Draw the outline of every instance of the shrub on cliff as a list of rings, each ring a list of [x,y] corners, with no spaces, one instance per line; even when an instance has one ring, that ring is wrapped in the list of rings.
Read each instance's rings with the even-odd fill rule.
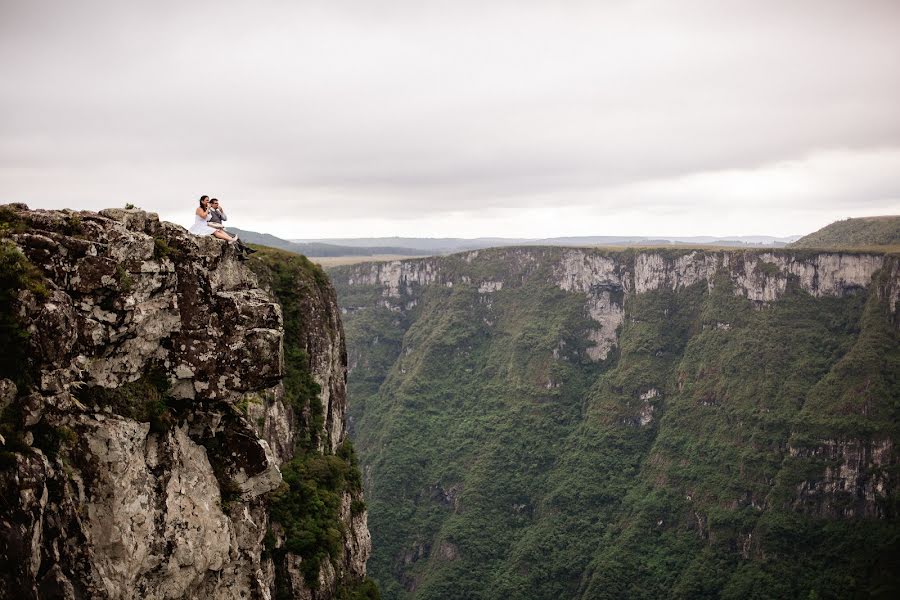
[[[343,587],[339,589],[336,595],[336,600],[382,600],[376,584],[371,580],[367,578],[363,580]]]
[[[285,529],[284,549],[303,558],[302,567],[307,584],[315,588],[322,560],[339,560],[344,532],[340,517],[341,504],[344,493],[361,491],[359,471],[349,441],[342,447],[337,455],[321,454],[314,452],[300,454],[281,467],[284,484],[271,496],[270,511],[273,519]]]
[[[75,391],[75,396],[83,403],[89,406],[95,405],[102,409],[109,408],[115,413],[141,422],[150,423],[152,432],[165,432],[175,421],[169,406],[171,399],[168,379],[162,371],[151,369],[138,379],[115,388],[106,388],[98,386],[84,387]]]
[[[310,317],[303,303],[309,296],[321,294],[331,285],[323,271],[305,257],[261,246],[248,265],[270,286],[282,308],[283,317],[285,368],[284,378],[285,402],[294,409],[295,417],[302,421],[299,431],[301,439],[294,440],[303,449],[315,448],[319,443],[319,433],[324,429],[324,409],[318,399],[321,389],[312,377],[309,366],[309,357],[303,345],[305,326],[304,320]]]
[[[19,292],[25,288],[39,298],[44,299],[48,294],[44,279],[40,272],[18,249],[13,243],[0,239],[0,347],[4,350],[0,355],[0,378],[9,378],[21,385],[26,383],[25,353],[22,347],[28,338],[27,332],[22,328],[16,316],[16,303]]]
[[[321,438],[328,435],[325,425],[325,409],[320,398],[322,389],[313,377],[306,347],[310,316],[309,298],[333,298],[328,278],[318,265],[313,264],[305,257],[261,246],[248,264],[273,291],[282,308],[284,332],[284,402],[293,409],[295,424],[295,457],[281,466],[283,484],[270,497],[270,512],[272,520],[284,529],[284,544],[275,549],[276,537],[271,530],[267,536],[267,548],[277,556],[289,552],[302,558],[301,567],[307,586],[317,589],[323,560],[337,565],[341,559],[346,531],[340,515],[345,494],[351,494],[351,517],[365,511],[365,505],[360,499],[362,487],[358,463],[348,440],[334,454],[330,453],[332,440]],[[369,600],[378,598],[377,588],[368,580],[343,587],[338,596],[343,600]],[[330,314],[316,316],[330,320]],[[326,299],[324,303],[327,312],[329,303]]]

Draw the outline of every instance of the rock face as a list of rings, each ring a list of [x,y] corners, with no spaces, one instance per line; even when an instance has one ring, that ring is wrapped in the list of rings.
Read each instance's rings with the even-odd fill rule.
[[[810,450],[790,448],[791,458],[819,458],[828,463],[823,478],[803,481],[798,487],[795,508],[820,517],[847,519],[857,517],[886,519],[885,500],[892,486],[888,473],[892,465],[893,455],[893,443],[891,439],[885,439],[874,442],[856,439],[852,440],[826,440],[820,445]]]
[[[624,306],[627,298],[660,289],[680,290],[702,282],[711,289],[718,283],[731,285],[735,294],[763,305],[783,297],[790,281],[796,281],[801,289],[816,297],[841,296],[869,285],[873,275],[884,266],[884,256],[876,253],[769,251],[679,251],[675,253],[655,250],[610,252],[600,250],[535,248],[476,251],[453,257],[416,259],[358,265],[340,271],[348,286],[378,286],[383,288],[384,306],[400,313],[416,306],[418,293],[425,287],[435,284],[446,286],[474,283],[483,295],[501,290],[505,282],[492,280],[496,275],[475,276],[462,266],[484,261],[487,255],[501,255],[504,263],[516,265],[505,276],[523,278],[536,269],[552,264],[552,279],[563,291],[584,293],[587,297],[586,310],[597,326],[589,338],[594,344],[587,352],[592,361],[604,361],[617,345],[617,331],[625,317]],[[898,295],[896,282],[892,287],[891,303],[895,314]]]
[[[39,287],[10,290],[16,321],[23,331],[20,347],[4,349],[23,357],[23,367],[0,380],[3,415],[0,528],[0,598],[271,598],[284,587],[276,561],[301,561],[301,557],[268,550],[264,538],[279,526],[269,518],[270,495],[282,486],[281,465],[292,456],[298,434],[298,415],[282,403],[284,367],[282,308],[253,272],[240,263],[233,247],[211,237],[201,238],[141,210],[71,211],[30,211],[23,204],[0,207],[5,250],[21,252],[44,278]],[[334,306],[321,306],[331,298],[307,298],[305,368],[320,385],[328,454],[344,441],[346,363],[341,325]],[[322,585],[312,587],[302,580],[290,586],[292,598],[331,598],[339,587],[363,578],[370,544],[365,513],[350,515],[349,505],[358,497],[346,493],[347,510],[342,514],[343,554],[322,566]]]

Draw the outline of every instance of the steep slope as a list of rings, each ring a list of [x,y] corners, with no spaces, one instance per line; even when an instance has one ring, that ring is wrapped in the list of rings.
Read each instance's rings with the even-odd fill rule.
[[[0,445],[0,597],[15,598],[330,598],[373,591],[364,578],[370,543],[358,474],[351,449],[344,441],[346,353],[334,293],[322,271],[304,262],[257,261],[255,274],[238,262],[233,247],[211,238],[198,238],[143,211],[30,211],[23,205],[0,206],[0,300],[3,310],[0,333],[6,357],[0,366]]]
[[[900,216],[878,216],[876,217],[850,218],[832,223],[817,231],[803,237],[789,246],[795,248],[817,249],[834,248],[838,249],[881,246],[900,246]]]
[[[348,336],[353,431],[363,464],[375,549],[370,567],[386,598],[486,598],[835,597],[889,595],[898,589],[897,445],[900,404],[899,263],[897,255],[787,251],[595,250],[524,248],[491,250],[444,257],[332,269]]]

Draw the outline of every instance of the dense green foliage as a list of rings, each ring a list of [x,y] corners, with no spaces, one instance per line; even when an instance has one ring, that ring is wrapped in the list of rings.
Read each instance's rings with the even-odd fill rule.
[[[801,248],[851,248],[855,247],[900,246],[900,216],[885,216],[881,217],[850,218],[832,223],[821,229],[808,235],[793,243],[790,247]]]
[[[330,560],[336,563],[341,557],[344,526],[341,520],[341,504],[344,493],[350,493],[357,498],[350,503],[352,515],[366,509],[360,497],[362,488],[358,463],[351,442],[347,439],[336,454],[319,452],[320,447],[330,448],[330,440],[320,439],[324,426],[324,410],[319,397],[321,389],[313,378],[305,345],[311,318],[323,319],[330,315],[315,314],[309,306],[329,307],[330,281],[322,269],[304,257],[275,249],[260,247],[248,264],[272,289],[282,309],[284,324],[284,400],[295,412],[295,456],[281,467],[284,483],[270,498],[271,519],[284,530],[285,540],[281,548],[269,548],[277,556],[288,551],[303,558],[301,566],[307,585],[316,588],[322,561]],[[378,600],[378,590],[371,581],[348,581],[340,592],[345,600]],[[268,539],[271,545],[275,538],[270,532]]]
[[[18,315],[19,307],[19,295],[27,289],[39,303],[45,300],[49,294],[45,279],[39,269],[24,256],[15,245],[2,237],[15,233],[22,233],[24,225],[14,212],[4,207],[0,207],[0,350],[0,379],[8,379],[14,382],[19,392],[23,392],[33,385],[35,376],[29,369],[26,348],[29,336]],[[16,453],[30,452],[30,448],[23,438],[21,407],[15,402],[0,409],[0,436],[4,441],[3,448],[0,452],[0,468],[6,468],[16,463]],[[35,429],[34,447],[42,448],[48,456],[55,456],[60,447],[68,437],[68,432],[42,425]]]
[[[329,284],[327,276],[320,268],[305,257],[270,248],[258,247],[258,251],[248,265],[263,277],[271,287],[282,309],[284,324],[284,372],[285,402],[291,406],[302,423],[298,430],[306,437],[296,440],[299,449],[304,450],[315,448],[320,441],[318,437],[324,422],[323,408],[318,400],[320,388],[312,377],[309,365],[309,357],[305,349],[306,320],[312,317],[307,307],[308,298],[325,295]]]
[[[296,456],[281,467],[285,483],[271,497],[271,517],[284,528],[286,540],[283,549],[303,557],[302,568],[306,581],[312,585],[316,584],[321,562],[330,558],[335,561],[340,558],[342,540],[344,532],[340,517],[341,498],[344,492],[361,492],[361,485],[358,467],[349,440],[336,455],[309,452]]]
[[[48,294],[43,275],[18,249],[14,244],[0,238],[0,346],[3,350],[0,354],[0,378],[11,379],[20,386],[28,385],[30,379],[25,359],[24,345],[27,341],[28,335],[21,325],[16,314],[18,293],[22,290],[30,290],[38,299],[43,300]]]
[[[735,294],[728,276],[675,291],[664,289],[628,297],[615,351],[602,363],[587,359],[589,320],[584,294],[563,292],[550,282],[558,250],[489,250],[468,263],[455,256],[439,259],[443,272],[469,276],[470,284],[403,287],[394,310],[385,305],[381,286],[347,286],[348,267],[333,270],[348,336],[351,401],[357,446],[370,479],[366,485],[374,550],[369,569],[386,598],[618,598],[887,597],[897,592],[900,574],[896,444],[900,422],[900,339],[887,299],[890,265],[872,287],[839,297],[814,298],[791,280],[782,299],[764,306]],[[851,455],[856,447],[864,453],[856,486],[828,474],[842,463],[857,464]],[[478,280],[503,280],[501,291],[479,294]],[[613,256],[626,265],[635,252],[625,250]],[[878,447],[887,453],[873,464]]]
[[[380,600],[381,598],[377,585],[370,579],[367,578],[360,582],[355,582],[339,588],[335,597],[336,600]]]

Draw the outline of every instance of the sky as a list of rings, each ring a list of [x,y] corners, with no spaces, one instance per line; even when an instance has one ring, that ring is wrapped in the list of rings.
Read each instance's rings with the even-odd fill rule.
[[[550,237],[568,235],[802,235],[843,217],[900,213],[900,3],[895,0],[691,1],[390,0],[122,1],[0,0],[0,202],[24,202],[33,208],[98,209],[132,203],[188,227],[200,194],[219,197],[234,226],[292,238],[404,236],[428,237]]]

